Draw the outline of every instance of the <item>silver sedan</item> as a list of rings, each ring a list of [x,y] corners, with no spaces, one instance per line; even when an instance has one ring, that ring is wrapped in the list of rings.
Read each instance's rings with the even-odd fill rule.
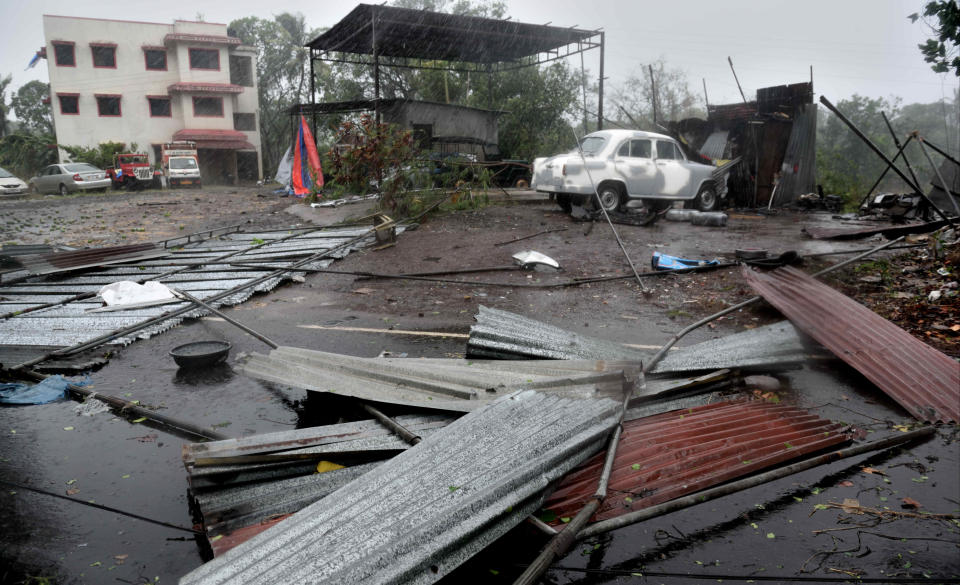
[[[106,190],[111,184],[111,180],[104,171],[88,163],[66,163],[47,166],[36,176],[29,180],[32,191],[39,193],[57,193],[64,195],[77,191]]]

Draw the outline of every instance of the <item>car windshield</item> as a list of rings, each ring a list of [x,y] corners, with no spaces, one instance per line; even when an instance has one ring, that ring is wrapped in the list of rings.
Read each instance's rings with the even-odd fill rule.
[[[0,168],[0,178],[12,178],[15,176],[10,173],[1,167]]]
[[[70,172],[86,172],[97,171],[101,170],[91,164],[83,163],[75,163],[71,164],[67,164],[63,165],[66,170]]]
[[[197,164],[194,158],[172,158],[169,162],[169,167],[172,169],[193,169],[197,168]]]
[[[581,144],[581,149],[585,155],[593,155],[600,151],[606,141],[606,138],[601,136],[589,136],[584,138]]]

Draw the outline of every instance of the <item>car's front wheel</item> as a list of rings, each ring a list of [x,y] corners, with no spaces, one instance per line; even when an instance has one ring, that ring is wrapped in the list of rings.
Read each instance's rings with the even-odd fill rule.
[[[694,208],[704,212],[713,211],[718,207],[719,200],[715,189],[712,186],[706,185],[700,189],[700,191],[694,201]]]
[[[69,191],[65,184],[60,184],[59,187],[59,195],[64,196],[68,195]]]
[[[600,204],[602,208],[609,212],[617,210],[620,206],[624,198],[622,189],[618,185],[612,184],[607,184],[601,186],[597,193]]]

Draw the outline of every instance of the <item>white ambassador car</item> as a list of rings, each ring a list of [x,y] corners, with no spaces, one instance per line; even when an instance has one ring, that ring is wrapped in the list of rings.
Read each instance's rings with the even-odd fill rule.
[[[726,193],[725,176],[715,178],[716,167],[689,160],[674,139],[665,135],[641,131],[613,129],[594,132],[584,137],[581,143],[583,159],[579,150],[547,158],[534,159],[531,188],[554,195],[561,207],[569,212],[571,204],[596,206],[596,199],[593,195],[595,188],[602,206],[609,211],[645,207],[666,208],[672,201],[685,201],[691,207],[704,211],[715,210],[719,204],[719,193]]]

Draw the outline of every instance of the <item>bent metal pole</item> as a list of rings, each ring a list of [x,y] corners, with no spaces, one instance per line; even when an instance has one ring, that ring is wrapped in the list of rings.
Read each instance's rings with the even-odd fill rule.
[[[908,177],[865,135],[841,112],[824,96],[820,95],[820,101],[829,109],[860,138],[863,142],[889,165],[900,177],[906,184],[910,187],[943,219],[953,227],[956,228],[955,220],[947,215],[928,198],[918,185],[917,185]]]
[[[574,136],[578,152],[585,171],[591,184],[591,188],[593,195],[596,199],[597,206],[599,207],[612,231],[618,244],[630,267],[643,293],[648,294],[651,292],[644,284],[635,266],[607,212],[603,205],[589,169],[580,142],[579,138],[574,131]]]

